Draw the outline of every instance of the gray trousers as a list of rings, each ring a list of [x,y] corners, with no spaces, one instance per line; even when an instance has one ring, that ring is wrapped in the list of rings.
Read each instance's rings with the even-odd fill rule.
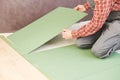
[[[90,36],[80,38],[76,39],[76,43],[79,48],[91,48],[92,53],[96,56],[100,58],[104,58],[108,56],[115,51],[119,49],[120,49],[120,20],[115,20],[111,22],[106,22],[103,26],[101,30],[100,30],[96,33]],[[77,24],[79,25],[77,25],[73,27],[78,27],[81,25]]]

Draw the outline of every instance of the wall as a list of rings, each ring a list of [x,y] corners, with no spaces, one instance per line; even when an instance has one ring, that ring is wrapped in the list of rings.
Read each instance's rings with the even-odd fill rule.
[[[68,7],[72,8],[79,4],[85,3],[84,2],[84,0],[83,1],[81,0],[0,0],[0,33],[3,32],[13,32],[20,29],[21,28],[27,25],[37,19],[44,15],[50,11],[54,9],[59,6]],[[83,20],[87,20],[90,19],[91,15],[86,18]]]

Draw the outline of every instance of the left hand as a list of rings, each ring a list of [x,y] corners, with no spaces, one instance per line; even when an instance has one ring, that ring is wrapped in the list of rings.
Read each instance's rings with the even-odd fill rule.
[[[85,9],[84,5],[79,5],[74,8],[74,9],[78,11],[84,11],[82,12],[86,11],[86,7]]]
[[[72,39],[73,38],[71,33],[72,31],[68,29],[64,29],[62,33],[62,37],[66,39]]]

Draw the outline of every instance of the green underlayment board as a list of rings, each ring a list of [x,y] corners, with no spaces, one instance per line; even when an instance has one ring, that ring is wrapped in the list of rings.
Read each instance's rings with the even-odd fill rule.
[[[86,13],[80,12],[72,9],[61,7],[59,7],[57,8],[44,16],[41,18],[30,24],[24,28],[23,28],[20,30],[19,30],[13,34],[7,37],[8,41],[10,42],[12,47],[16,49],[20,54],[25,54],[29,53],[35,49],[39,47],[57,35],[65,28],[67,28],[74,24],[74,23],[78,21],[87,15]]]
[[[34,52],[30,54],[24,55],[24,56],[26,59],[27,60],[41,72],[50,80],[120,80],[120,75],[119,77],[120,71],[120,55],[116,53],[115,53],[109,57],[105,59],[100,59],[94,56],[89,49],[80,49],[78,48],[74,45],[68,45],[70,46],[66,46],[49,50],[44,51],[40,52]]]
[[[100,73],[98,73],[94,75],[89,76],[81,80],[120,80],[120,65],[117,66],[108,70],[106,70]]]

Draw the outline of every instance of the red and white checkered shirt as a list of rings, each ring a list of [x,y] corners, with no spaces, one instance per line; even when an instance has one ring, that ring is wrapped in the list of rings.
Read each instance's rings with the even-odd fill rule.
[[[90,22],[81,28],[77,30],[73,30],[72,33],[73,38],[83,37],[91,35],[97,32],[102,27],[105,22],[111,11],[120,11],[120,0],[112,1],[114,0],[98,0],[94,1],[95,5],[95,8],[93,13],[93,17]],[[86,9],[89,9],[90,7],[88,3],[85,3],[84,6]]]

